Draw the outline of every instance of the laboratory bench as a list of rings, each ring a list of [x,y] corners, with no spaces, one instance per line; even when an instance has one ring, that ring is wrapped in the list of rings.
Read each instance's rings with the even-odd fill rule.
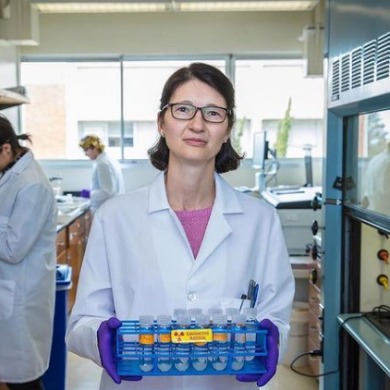
[[[75,300],[79,276],[91,225],[91,213],[89,209],[89,202],[86,206],[85,202],[83,206],[74,211],[65,219],[59,217],[57,227],[56,249],[57,257],[57,264],[66,264],[72,267],[72,287],[69,292],[68,297],[68,310],[70,311],[73,306]]]
[[[361,314],[342,314],[337,317],[341,325],[345,330],[358,344],[362,352],[361,357],[362,377],[364,381],[363,388],[373,390],[383,390],[385,387],[385,382],[389,381],[390,373],[390,339],[385,336],[379,329]]]

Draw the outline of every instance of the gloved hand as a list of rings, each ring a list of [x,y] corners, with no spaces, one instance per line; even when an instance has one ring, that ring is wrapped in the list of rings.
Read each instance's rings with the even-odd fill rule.
[[[117,374],[116,355],[115,351],[116,347],[116,329],[122,325],[122,323],[118,318],[112,317],[108,320],[102,322],[97,332],[98,346],[101,362],[103,367],[116,384],[120,384],[122,380],[134,381],[138,381],[142,379],[142,376],[124,376],[122,377]]]
[[[271,378],[275,375],[278,362],[279,352],[278,348],[279,338],[279,332],[277,326],[272,323],[269,319],[263,319],[259,324],[259,328],[266,329],[268,330],[268,334],[266,340],[268,351],[268,355],[266,358],[265,364],[267,372],[263,374],[249,374],[237,375],[236,378],[238,381],[245,382],[257,382],[257,386],[261,387],[268,383]]]
[[[90,198],[90,193],[92,192],[88,189],[82,189],[80,195],[83,198]]]

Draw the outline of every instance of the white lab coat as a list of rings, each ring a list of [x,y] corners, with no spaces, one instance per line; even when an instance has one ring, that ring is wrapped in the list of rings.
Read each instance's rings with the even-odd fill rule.
[[[257,303],[258,319],[270,318],[280,329],[280,350],[282,356],[286,347],[290,314],[294,292],[294,280],[280,224],[275,210],[262,201],[237,192],[217,174],[215,175],[216,187],[216,197],[212,212],[198,256],[195,261],[182,225],[168,204],[164,182],[164,174],[162,173],[148,186],[115,198],[106,203],[95,216],[81,272],[76,302],[68,325],[67,340],[69,350],[100,364],[96,333],[101,322],[113,316],[123,319],[136,319],[143,314],[172,314],[175,307],[199,307],[205,310],[211,307],[239,307],[241,294],[246,293],[250,279],[256,280],[260,285]],[[124,382],[118,387],[103,370],[100,390],[127,389],[211,390],[256,389],[256,384],[237,382],[234,376],[145,377],[141,382]]]
[[[119,163],[115,160],[111,158],[104,152],[101,152],[98,156],[94,163],[92,182],[91,199],[91,210],[94,214],[98,208],[106,201],[116,195],[124,193],[125,190],[123,177]]]
[[[368,165],[365,175],[365,187],[364,194],[368,200],[368,208],[371,210],[388,215],[390,215],[390,143],[385,150],[371,159]]]
[[[49,183],[43,172],[29,150],[0,180],[0,382],[22,383],[34,380],[41,376],[48,368],[52,339],[55,293],[55,275],[56,263],[55,246],[57,211],[54,195]]]

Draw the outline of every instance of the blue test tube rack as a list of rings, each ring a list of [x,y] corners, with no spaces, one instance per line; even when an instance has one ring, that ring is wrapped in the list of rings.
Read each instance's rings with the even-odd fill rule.
[[[140,350],[138,340],[140,334],[153,334],[155,342],[153,346],[158,346],[157,339],[157,334],[167,334],[171,332],[170,330],[160,330],[155,320],[153,330],[140,330],[138,321],[128,320],[122,322],[122,326],[117,329],[116,342],[117,373],[122,376],[136,375],[139,376],[172,376],[195,375],[226,375],[249,374],[262,374],[267,372],[265,365],[265,359],[268,354],[266,342],[267,330],[258,328],[255,330],[240,330],[232,329],[229,324],[226,329],[212,329],[213,333],[226,333],[230,335],[229,340],[233,340],[232,336],[236,333],[256,333],[255,351],[250,353],[246,351],[238,353],[234,351],[234,346],[230,342],[227,352],[218,356],[227,356],[227,365],[225,370],[221,371],[215,370],[210,362],[204,371],[198,371],[193,368],[191,363],[187,371],[179,371],[173,366],[169,371],[163,372],[158,369],[158,357],[169,357],[173,360],[178,357],[188,357],[191,359],[195,357],[204,357],[211,358],[218,355],[212,352],[210,341],[208,352],[200,354],[192,352],[188,355],[181,355],[173,351],[169,354],[161,354],[154,352],[149,354],[141,353]],[[255,356],[252,360],[246,361],[243,368],[239,370],[232,369],[232,361],[234,357],[246,357],[248,356]],[[143,358],[152,358],[153,362],[153,369],[148,372],[143,372],[139,367],[139,361]]]

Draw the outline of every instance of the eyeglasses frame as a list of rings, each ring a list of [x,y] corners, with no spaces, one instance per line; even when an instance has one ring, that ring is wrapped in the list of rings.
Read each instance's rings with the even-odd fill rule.
[[[192,104],[186,103],[167,103],[160,111],[160,113],[164,111],[165,109],[170,108],[171,110],[171,114],[174,119],[186,121],[187,120],[192,120],[196,115],[199,109],[201,112],[202,117],[205,122],[217,124],[222,123],[225,121],[228,116],[228,115],[232,115],[232,110],[223,107],[212,105],[205,106],[201,107],[196,106]],[[173,113],[172,107],[179,104],[186,105],[188,106],[195,107],[195,111],[193,116],[192,117],[187,119],[181,118],[176,118]],[[205,109],[206,108],[216,108],[224,110],[226,114],[225,118],[221,121],[217,122],[210,121],[205,118],[204,115],[203,109]]]

